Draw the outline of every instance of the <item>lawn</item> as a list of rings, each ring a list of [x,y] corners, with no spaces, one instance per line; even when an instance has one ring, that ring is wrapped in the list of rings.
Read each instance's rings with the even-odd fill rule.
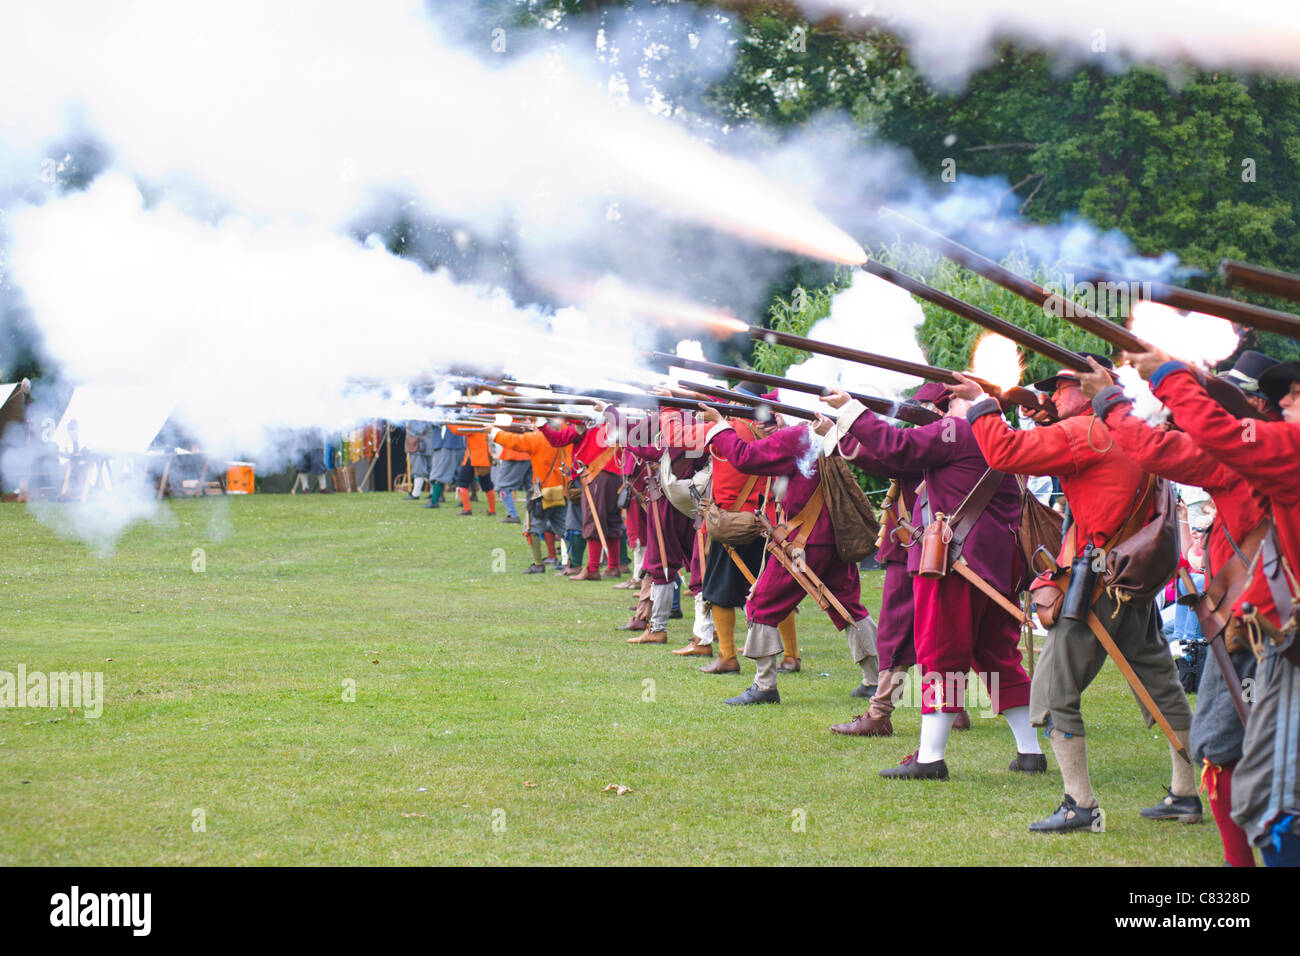
[[[894,739],[843,738],[827,728],[861,710],[847,695],[858,679],[842,639],[815,607],[799,616],[803,673],[781,676],[782,705],[733,709],[722,704],[753,676],[706,676],[662,646],[628,646],[612,626],[626,619],[630,597],[608,584],[521,574],[529,562],[517,528],[447,507],[432,512],[388,494],[207,499],[167,504],[166,520],[133,528],[109,558],[56,536],[19,504],[0,505],[0,671],[103,671],[105,700],[98,719],[64,709],[0,708],[0,864],[808,864],[1217,865],[1222,857],[1211,821],[1197,826],[1142,821],[1136,811],[1160,798],[1170,770],[1163,737],[1145,729],[1122,678],[1110,664],[1085,698],[1096,790],[1107,813],[1107,832],[1046,836],[1025,831],[1060,802],[1060,780],[1051,757],[1045,778],[1010,773],[1013,738],[1000,719],[981,719],[949,745],[949,782],[890,782],[875,775],[914,748],[920,711],[897,711]],[[867,606],[879,609],[879,574],[864,577]],[[670,648],[687,640],[685,621],[672,621]]]

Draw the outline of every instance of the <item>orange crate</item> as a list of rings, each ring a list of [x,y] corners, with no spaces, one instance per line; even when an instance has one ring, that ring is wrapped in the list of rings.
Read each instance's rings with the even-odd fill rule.
[[[232,463],[229,467],[226,474],[226,489],[229,494],[254,494],[254,484],[255,474],[253,465],[246,463]]]

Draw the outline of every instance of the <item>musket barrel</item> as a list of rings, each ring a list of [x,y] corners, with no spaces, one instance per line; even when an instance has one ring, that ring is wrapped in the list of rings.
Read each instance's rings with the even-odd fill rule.
[[[950,370],[934,366],[897,359],[887,356],[823,342],[785,332],[755,327],[749,330],[749,336],[754,339],[787,346],[860,364],[866,364],[947,384],[957,384],[958,380]]]
[[[1227,259],[1223,259],[1219,268],[1221,275],[1232,285],[1295,301],[1300,301],[1300,275],[1253,265],[1248,263]]]
[[[921,235],[923,243],[945,257],[1054,314],[1060,316],[1119,349],[1132,352],[1149,351],[1150,345],[1123,327],[1070,300],[1051,292],[995,262],[892,209],[885,208],[881,211],[899,220],[910,230]]]
[[[1223,318],[1248,327],[1300,339],[1300,316],[1253,304],[1157,282],[1142,283],[1132,282],[1133,288],[1140,288],[1142,298],[1187,311],[1199,312]],[[1088,274],[1096,280],[1119,283],[1125,281],[1097,269]]]
[[[1019,327],[1012,323],[874,260],[869,259],[860,267],[865,271],[884,279],[916,296],[959,316],[967,319],[1028,349],[1076,371],[1087,372],[1090,368],[1085,359],[1076,352]]]
[[[688,369],[759,384],[817,395],[829,394],[829,389],[824,386],[786,378],[782,376],[718,364],[700,360],[688,359],[666,353],[648,352],[647,356],[653,360]],[[851,397],[874,411],[900,420],[922,425],[938,420],[941,416],[917,405],[908,405],[875,396],[854,392],[847,392]]]

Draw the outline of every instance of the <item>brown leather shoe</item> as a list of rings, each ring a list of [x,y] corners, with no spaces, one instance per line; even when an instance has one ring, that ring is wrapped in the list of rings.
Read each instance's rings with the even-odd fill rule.
[[[675,649],[671,653],[680,656],[698,656],[713,657],[713,644],[701,644],[697,638],[692,637],[690,643],[681,648]]]
[[[604,574],[605,577],[616,580],[623,576],[621,569],[611,568],[607,568]]]
[[[584,567],[579,573],[571,575],[569,580],[576,581],[599,581],[601,577],[600,571],[592,572]]]
[[[700,673],[713,674],[725,674],[740,673],[740,669],[739,662],[737,657],[727,658],[717,657],[710,664],[699,667]]]
[[[616,630],[627,631],[644,631],[648,626],[646,621],[636,618],[632,618],[626,623],[615,628]]]
[[[782,672],[792,673],[801,671],[801,658],[795,658],[783,657],[782,661],[777,666],[777,671]]]
[[[874,718],[866,714],[856,716],[848,723],[832,725],[830,729],[836,733],[848,735],[873,736],[887,737],[893,736],[894,732],[891,721],[889,717]]]
[[[626,643],[633,644],[665,644],[667,641],[667,634],[663,631],[653,632],[648,630],[637,636],[628,638]]]
[[[953,725],[953,730],[966,731],[971,729],[971,722],[969,714],[966,710],[962,710],[955,717]]]

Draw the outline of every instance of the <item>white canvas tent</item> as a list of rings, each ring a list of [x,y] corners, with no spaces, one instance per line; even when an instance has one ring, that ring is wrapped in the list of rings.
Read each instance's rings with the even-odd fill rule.
[[[175,408],[175,401],[153,388],[138,386],[97,386],[76,387],[54,434],[54,440],[63,455],[82,450],[108,456],[146,453]]]
[[[26,419],[26,397],[30,391],[30,382],[25,379],[16,383],[0,383],[0,456],[6,446],[5,433],[10,426],[22,426]],[[18,475],[12,475],[8,480],[0,474],[0,493],[7,493],[19,490],[17,486]],[[11,435],[7,441],[13,442],[15,437]]]
[[[172,413],[176,403],[171,397],[153,388],[141,386],[86,385],[76,388],[53,434],[53,439],[66,466],[60,496],[66,496],[70,490],[83,499],[90,487],[99,483],[112,484],[112,463],[117,462],[119,470],[130,470],[134,458],[145,455]]]

